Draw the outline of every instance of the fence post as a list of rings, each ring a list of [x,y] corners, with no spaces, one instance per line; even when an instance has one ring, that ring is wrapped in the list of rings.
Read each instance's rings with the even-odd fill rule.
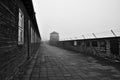
[[[116,37],[117,37],[114,31],[112,30],[111,29],[112,34]]]

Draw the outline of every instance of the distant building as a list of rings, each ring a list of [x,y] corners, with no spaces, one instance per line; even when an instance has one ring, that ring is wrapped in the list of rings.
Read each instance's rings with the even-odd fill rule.
[[[58,33],[54,31],[55,32],[50,33],[50,41],[59,41],[59,33]]]
[[[58,40],[59,42],[59,33],[58,33],[54,31],[51,33],[50,34],[50,44],[56,44],[57,42]]]

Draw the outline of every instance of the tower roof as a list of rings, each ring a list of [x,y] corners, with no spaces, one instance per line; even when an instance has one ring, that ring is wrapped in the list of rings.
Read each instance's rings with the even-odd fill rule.
[[[49,34],[58,34],[58,33],[54,31]]]

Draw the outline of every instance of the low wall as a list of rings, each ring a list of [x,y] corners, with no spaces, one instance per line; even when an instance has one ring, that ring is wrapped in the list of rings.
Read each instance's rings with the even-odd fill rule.
[[[84,53],[82,54],[94,55],[105,58],[117,60],[120,60],[120,39],[119,37],[115,38],[116,37],[112,38],[107,38],[93,39],[76,40],[61,41],[59,41],[58,45],[57,43],[58,47],[59,47],[70,50],[74,50],[73,51]]]

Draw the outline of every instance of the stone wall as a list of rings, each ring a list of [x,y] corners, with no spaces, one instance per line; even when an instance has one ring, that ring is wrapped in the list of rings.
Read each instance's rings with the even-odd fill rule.
[[[59,43],[57,45],[62,48],[69,49],[67,50],[72,50],[74,51],[84,53],[82,54],[95,55],[100,57],[107,58],[117,60],[119,60],[120,62],[120,38],[118,37],[110,37],[112,38],[107,38],[93,39],[76,40],[61,41],[59,41]],[[74,45],[74,42],[77,42],[77,44],[75,43]]]

